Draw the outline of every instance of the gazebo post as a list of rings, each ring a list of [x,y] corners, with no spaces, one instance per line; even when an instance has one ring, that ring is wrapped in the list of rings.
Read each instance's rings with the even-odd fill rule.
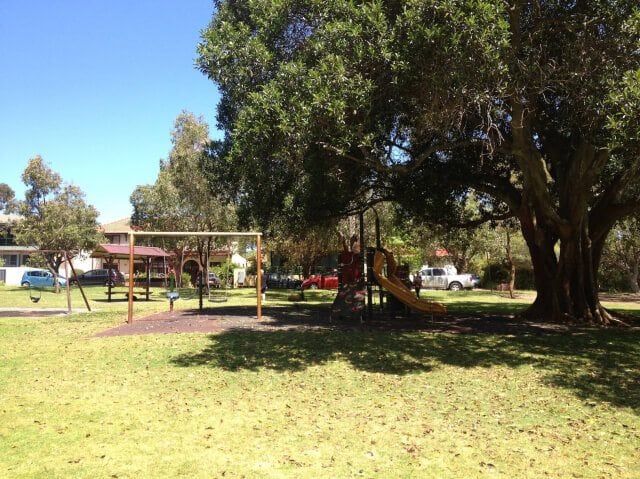
[[[107,256],[107,289],[108,301],[110,304],[112,297],[112,283],[111,279],[112,271],[114,271],[114,266],[113,257],[109,256],[108,258]]]
[[[134,290],[133,286],[134,270],[134,243],[135,241],[134,234],[131,230],[128,234],[129,234],[129,283],[128,306],[128,317],[127,321],[130,325],[133,321],[133,302]]]
[[[146,301],[149,301],[150,288],[151,280],[151,268],[152,258],[147,256],[146,263],[147,276],[146,281]]]

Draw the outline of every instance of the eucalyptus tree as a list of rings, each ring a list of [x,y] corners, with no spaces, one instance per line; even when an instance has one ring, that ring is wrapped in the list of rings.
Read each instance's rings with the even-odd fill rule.
[[[176,118],[171,135],[172,147],[166,160],[160,161],[160,170],[154,185],[139,185],[129,198],[133,207],[132,224],[147,229],[166,231],[226,231],[236,229],[235,207],[231,203],[211,189],[203,170],[203,166],[215,150],[209,137],[209,128],[205,121],[189,112],[184,111]],[[161,244],[174,250],[178,256],[178,266],[181,270],[184,254],[187,249],[195,249],[198,253],[201,264],[206,263],[206,258],[215,245],[214,238],[186,238],[164,239]]]
[[[42,255],[46,260],[49,267],[58,275],[61,264],[65,261],[65,251],[71,259],[83,250],[91,250],[99,243],[104,241],[103,235],[98,231],[97,210],[85,202],[83,193],[76,185],[64,184],[60,175],[49,167],[39,155],[30,160],[22,175],[22,180],[26,187],[25,200],[17,202],[17,210],[21,217],[14,230],[17,244],[35,247],[43,251]]]
[[[15,205],[15,193],[11,187],[5,183],[0,183],[0,211],[10,211]]]
[[[349,213],[381,199],[394,200],[416,217],[455,225],[465,199],[472,194],[478,198],[481,219],[518,218],[533,261],[537,298],[527,313],[532,318],[566,318],[607,323],[613,319],[598,301],[597,278],[604,241],[615,222],[640,208],[637,189],[640,166],[640,49],[640,6],[636,0],[586,0],[582,2],[509,0],[443,2],[439,0],[377,0],[354,2],[343,0],[257,0],[250,2],[217,0],[215,14],[200,43],[198,65],[218,86],[223,96],[218,109],[219,127],[226,132],[227,154],[223,163],[239,197],[242,213],[266,225],[274,216],[306,221]]]

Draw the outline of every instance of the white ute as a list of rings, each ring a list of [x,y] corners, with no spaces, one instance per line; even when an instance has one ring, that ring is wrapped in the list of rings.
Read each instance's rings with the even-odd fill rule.
[[[422,279],[422,287],[430,289],[446,289],[454,291],[458,291],[462,289],[472,289],[474,286],[472,274],[449,274],[445,268],[423,268],[420,272]]]

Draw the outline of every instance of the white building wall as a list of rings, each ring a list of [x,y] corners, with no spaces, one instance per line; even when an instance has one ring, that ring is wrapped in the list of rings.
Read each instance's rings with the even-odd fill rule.
[[[11,286],[19,286],[23,275],[25,271],[33,270],[38,268],[22,267],[4,267],[0,269],[5,272],[5,284]]]

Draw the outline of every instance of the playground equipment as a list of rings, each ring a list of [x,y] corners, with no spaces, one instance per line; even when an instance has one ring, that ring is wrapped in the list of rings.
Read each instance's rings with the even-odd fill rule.
[[[380,296],[379,303],[382,308],[385,301],[383,289],[391,296],[412,310],[431,315],[444,315],[447,311],[445,306],[439,303],[418,298],[396,275],[397,266],[392,254],[382,248],[380,238],[380,225],[376,209],[370,206],[375,215],[376,248],[364,248],[364,210],[359,213],[360,230],[359,235],[353,235],[348,243],[343,236],[343,252],[339,255],[340,271],[340,286],[331,311],[332,317],[357,316],[364,320],[365,300],[366,294],[367,314],[369,321],[373,316],[373,291],[375,286],[379,286],[378,291]],[[366,251],[366,261],[367,275],[363,274],[365,267],[365,258],[364,251]],[[387,267],[387,276],[382,272],[386,261]]]
[[[435,315],[443,315],[447,313],[446,307],[440,303],[435,302],[418,298],[395,274],[397,266],[392,253],[383,249],[379,249],[375,251],[372,271],[377,282],[390,294],[412,310]],[[383,267],[386,261],[387,267],[387,277],[383,273]]]
[[[339,256],[339,279],[338,292],[332,305],[331,312],[331,317],[352,317],[356,316],[361,317],[365,307],[365,289],[364,278],[362,272],[362,256],[360,253],[360,245],[357,241],[357,235],[351,237],[348,244],[345,237],[341,235],[343,246],[343,250]]]
[[[256,251],[261,252],[261,233],[253,232],[173,232],[151,231],[141,232],[133,231],[129,231],[128,235],[129,239],[129,277],[134,278],[134,258],[135,238],[143,236],[150,237],[192,237],[196,236],[207,237],[223,236],[224,237],[234,236],[238,237],[247,236],[254,236],[256,239]],[[129,281],[128,310],[127,323],[131,324],[133,321],[133,281]],[[262,320],[262,306],[260,293],[261,283],[260,275],[258,275],[256,288],[257,290],[256,299],[257,319]],[[256,254],[256,267],[259,272],[261,268],[261,254]],[[202,301],[200,301],[200,307],[202,310]]]
[[[40,289],[29,286],[29,295],[31,302],[36,303],[38,303],[41,298],[41,291]]]
[[[180,293],[174,289],[175,287],[175,277],[172,272],[169,279],[169,290],[165,292],[165,296],[166,296],[170,303],[170,311],[173,311],[174,303],[176,300],[180,298]]]
[[[77,277],[69,252],[65,250],[52,250],[44,249],[36,250],[26,249],[24,250],[14,250],[14,252],[19,253],[31,254],[38,253],[46,254],[48,253],[61,254],[64,259],[64,264],[65,270],[64,277],[70,278],[69,269],[70,268],[74,278]],[[72,314],[72,306],[70,288],[70,281],[66,281],[65,285],[67,301],[67,313]],[[34,304],[40,301],[41,297],[41,291],[36,291],[29,288],[28,292],[30,299]],[[79,289],[87,309],[87,311],[92,311],[87,298],[80,284],[78,284]]]
[[[180,298],[180,293],[177,291],[170,291],[166,293],[166,297],[169,299],[170,303],[170,311],[173,311],[174,303],[176,300]]]
[[[219,288],[211,288],[208,283],[209,283],[208,278],[207,281],[208,288],[209,294],[209,302],[228,302],[228,276],[230,268],[230,264],[231,252],[230,246],[227,242],[227,258],[225,271],[224,278],[220,278],[221,283]],[[207,270],[208,268],[208,251],[207,253]]]

